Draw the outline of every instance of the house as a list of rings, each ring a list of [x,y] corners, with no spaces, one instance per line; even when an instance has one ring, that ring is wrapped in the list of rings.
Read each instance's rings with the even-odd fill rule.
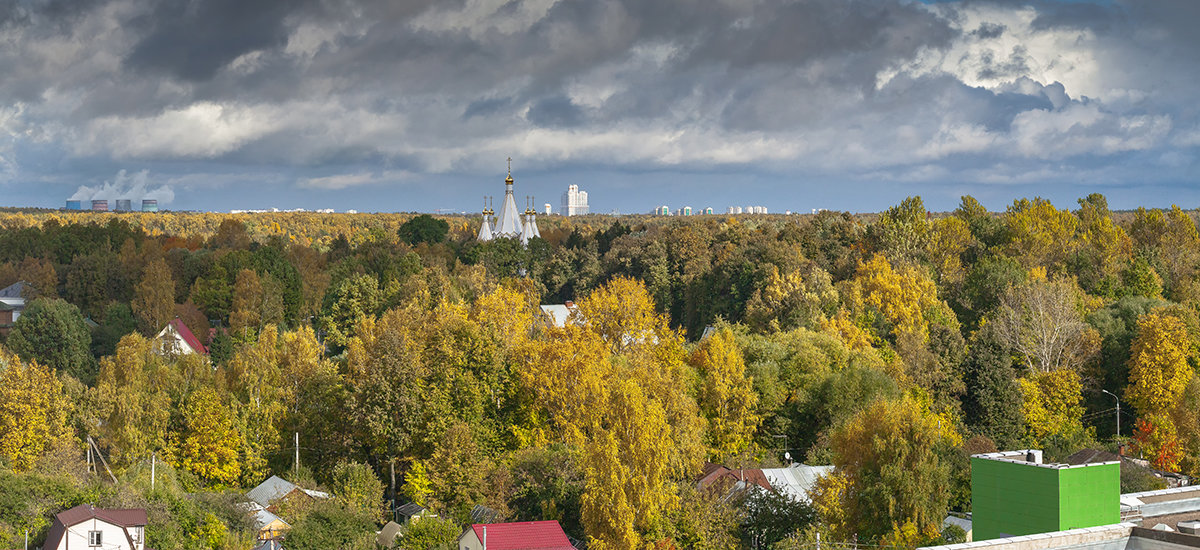
[[[144,509],[99,509],[89,505],[80,505],[57,514],[52,524],[43,548],[47,550],[60,550],[92,548],[101,548],[117,550],[145,550],[145,528],[147,524],[147,515]]]
[[[277,476],[272,476],[246,494],[248,502],[241,506],[243,511],[252,516],[252,521],[256,530],[258,543],[280,540],[291,529],[291,525],[277,515],[280,503],[330,498],[330,494],[319,491],[304,489]]]
[[[834,466],[811,466],[803,464],[792,464],[790,467],[782,468],[762,469],[762,473],[774,490],[793,499],[798,502],[810,502],[809,496],[819,478],[833,471]]]
[[[394,512],[394,520],[401,523],[414,523],[425,517],[437,517],[436,515],[414,502],[410,502],[397,507]]]
[[[710,491],[718,491],[727,497],[753,487],[770,490],[789,497],[798,502],[808,502],[810,493],[820,477],[832,471],[834,466],[810,466],[802,464],[793,464],[789,467],[761,469],[754,468],[732,469],[713,463],[707,463],[697,484],[698,489]]]
[[[273,514],[277,512],[277,503],[284,500],[301,499],[307,500],[318,499],[327,499],[331,496],[326,492],[304,489],[277,476],[273,475],[246,494],[247,499],[259,505],[265,510]]]
[[[159,353],[174,355],[197,354],[205,355],[209,351],[179,318],[175,318],[166,325],[155,337],[156,347]]]
[[[572,301],[567,301],[563,304],[544,304],[539,306],[543,314],[546,325],[559,328],[564,328],[577,309],[575,305]]]
[[[457,541],[458,550],[533,550],[575,550],[557,520],[543,521],[484,524],[473,524],[462,533]]]
[[[7,332],[19,318],[26,305],[26,297],[31,296],[34,290],[28,283],[21,281],[0,289],[0,331]]]
[[[253,516],[252,522],[256,533],[256,538],[259,543],[265,543],[271,541],[276,541],[280,539],[291,529],[291,525],[256,502],[251,501],[245,504],[243,509],[249,514]]]

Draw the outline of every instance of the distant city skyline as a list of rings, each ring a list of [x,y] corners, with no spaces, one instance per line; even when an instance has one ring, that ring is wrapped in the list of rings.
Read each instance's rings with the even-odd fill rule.
[[[1103,192],[1115,209],[1200,205],[1200,115],[1193,93],[1200,85],[1200,2],[1185,0],[1059,0],[999,1],[823,0],[693,4],[679,0],[474,0],[465,3],[348,1],[335,7],[319,2],[197,0],[187,4],[98,0],[74,3],[18,2],[0,10],[0,141],[0,205],[62,208],[68,198],[138,179],[148,195],[109,197],[105,200],[154,198],[162,209],[220,211],[276,208],[473,213],[505,176],[505,159],[511,156],[519,194],[557,205],[563,189],[574,183],[589,192],[591,212],[645,213],[662,204],[722,210],[729,205],[766,205],[771,212],[829,209],[869,213],[921,194],[930,210],[952,210],[961,195],[972,194],[991,210],[1002,210],[1016,198],[1042,196],[1067,209],[1087,193]]]

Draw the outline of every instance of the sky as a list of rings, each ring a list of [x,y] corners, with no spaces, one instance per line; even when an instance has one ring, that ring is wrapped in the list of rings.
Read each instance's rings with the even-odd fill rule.
[[[920,194],[930,210],[951,210],[965,193],[1000,211],[1018,197],[1043,196],[1065,209],[1090,192],[1104,193],[1113,208],[1200,206],[1200,32],[1200,2],[1193,0],[1031,1],[779,0],[6,0],[0,11],[0,206],[62,207],[68,198],[157,198],[164,209],[220,211],[271,207],[373,211],[479,211],[485,194],[501,199],[509,156],[520,206],[528,195],[558,207],[561,193],[572,183],[589,192],[592,212],[643,213],[661,205],[693,208],[762,205],[775,212],[819,209],[878,211]]]

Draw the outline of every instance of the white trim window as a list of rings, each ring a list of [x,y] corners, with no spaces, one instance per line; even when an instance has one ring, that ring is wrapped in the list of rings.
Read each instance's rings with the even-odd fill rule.
[[[88,532],[88,542],[90,547],[98,547],[102,545],[102,531],[94,530]]]

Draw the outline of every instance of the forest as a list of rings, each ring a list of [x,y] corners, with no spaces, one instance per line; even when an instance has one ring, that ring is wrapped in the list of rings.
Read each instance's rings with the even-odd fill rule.
[[[147,547],[249,549],[255,534],[238,505],[246,491],[273,474],[334,495],[326,502],[283,510],[290,548],[375,548],[375,533],[398,504],[414,502],[439,515],[402,536],[398,548],[448,548],[479,506],[505,521],[553,519],[590,548],[809,548],[814,540],[907,548],[961,540],[942,518],[970,511],[970,454],[1037,447],[1053,462],[1090,447],[1146,458],[1154,470],[1200,476],[1200,237],[1194,212],[1175,208],[1115,212],[1095,193],[1064,209],[1041,198],[1016,200],[1002,212],[990,212],[968,195],[954,212],[929,213],[918,196],[877,214],[540,217],[541,239],[475,241],[479,217],[404,214],[0,212],[0,287],[25,282],[26,308],[0,337],[0,546],[42,541],[55,513],[81,503],[148,510]],[[834,467],[804,503],[765,493],[732,499],[696,486],[706,461],[734,468],[778,467],[785,459]],[[165,351],[155,336],[176,317],[208,347],[208,355]],[[1126,491],[1164,487],[1160,478],[1128,468],[1120,482]],[[549,322],[538,305],[571,302],[575,310],[564,327]],[[89,438],[110,468],[87,466]]]

